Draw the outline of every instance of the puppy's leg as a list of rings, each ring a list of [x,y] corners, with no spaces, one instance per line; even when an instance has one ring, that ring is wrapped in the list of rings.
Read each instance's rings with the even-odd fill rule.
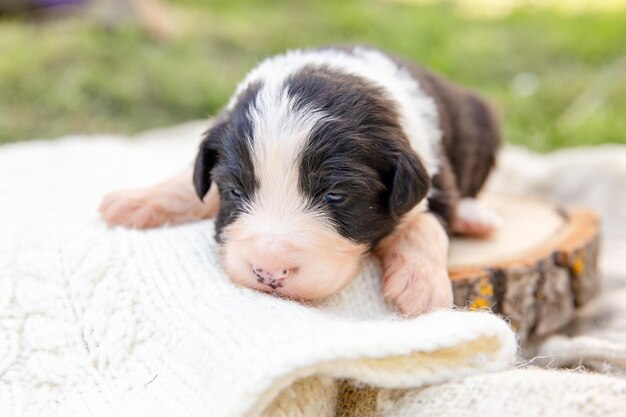
[[[398,307],[401,312],[408,316],[413,316],[440,308],[450,307],[453,303],[452,287],[448,276],[446,261],[449,243],[447,234],[435,215],[429,212],[421,212],[414,210],[408,213],[392,234],[385,238],[376,249],[376,253],[382,263],[384,279],[383,285],[384,295],[386,299]]]
[[[216,215],[219,208],[219,193],[214,183],[202,202],[197,196],[193,186],[192,177],[192,168],[188,168],[168,180],[144,189],[124,190],[111,193],[105,196],[99,209],[105,221],[111,225],[121,225],[132,228],[151,228],[169,224],[179,224],[212,217]]]
[[[490,208],[486,207],[474,198],[463,198],[459,203],[456,210],[456,214],[453,223],[453,231],[458,234],[477,237],[484,237],[489,235],[498,230],[502,225],[502,221],[499,215]]]

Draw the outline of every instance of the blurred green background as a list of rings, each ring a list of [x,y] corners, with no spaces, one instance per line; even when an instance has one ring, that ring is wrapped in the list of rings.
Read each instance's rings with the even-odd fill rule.
[[[341,1],[161,0],[151,24],[138,23],[131,13],[83,7],[53,17],[21,11],[0,16],[0,143],[39,138],[51,138],[70,133],[103,132],[128,133],[214,115],[227,100],[237,82],[262,57],[289,49],[333,43],[362,42],[391,50],[430,67],[452,79],[472,87],[486,95],[502,115],[506,141],[544,151],[561,147],[610,142],[626,143],[626,9],[621,1],[552,1],[540,7],[531,1],[467,1],[403,0]]]

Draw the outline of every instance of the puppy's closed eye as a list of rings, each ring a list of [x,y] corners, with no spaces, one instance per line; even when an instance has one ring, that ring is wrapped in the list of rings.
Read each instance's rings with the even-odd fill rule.
[[[346,201],[347,199],[345,195],[338,193],[328,193],[323,196],[324,201],[329,204],[335,205],[339,205],[341,203]]]
[[[234,199],[239,200],[243,198],[244,196],[244,194],[242,190],[238,188],[230,188],[226,190],[229,196]]]

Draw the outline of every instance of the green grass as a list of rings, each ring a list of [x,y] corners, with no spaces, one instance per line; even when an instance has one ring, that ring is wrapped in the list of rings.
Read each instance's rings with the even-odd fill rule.
[[[506,141],[544,151],[561,147],[610,142],[626,143],[626,12],[565,16],[549,10],[526,8],[498,20],[465,17],[447,3],[423,6],[377,1],[348,1],[322,0],[306,2],[222,0],[218,1],[178,0],[172,2],[180,33],[173,40],[155,43],[133,26],[108,31],[93,21],[75,19],[38,25],[15,18],[0,20],[0,142],[54,137],[69,133],[102,132],[132,133],[144,129],[205,117],[217,112],[228,98],[237,82],[262,57],[291,48],[342,42],[363,42],[403,54],[485,94],[502,114]],[[535,94],[524,96],[517,94],[511,84],[519,73],[532,73],[538,82]]]

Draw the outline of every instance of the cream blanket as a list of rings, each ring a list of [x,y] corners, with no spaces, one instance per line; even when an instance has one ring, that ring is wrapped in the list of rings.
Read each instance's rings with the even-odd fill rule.
[[[527,393],[508,404],[521,416],[532,396],[549,411],[555,382],[580,378],[569,385],[579,387],[586,384],[602,391],[609,408],[596,415],[606,416],[626,405],[626,386],[621,379],[598,376],[593,380],[584,374],[522,370],[485,374],[512,367],[517,351],[514,336],[505,322],[490,314],[458,311],[442,311],[411,320],[394,318],[380,296],[378,264],[370,260],[355,283],[327,301],[307,306],[231,285],[219,267],[210,221],[150,231],[107,229],[95,211],[102,194],[115,188],[145,185],[166,177],[191,161],[203,123],[151,132],[129,141],[116,137],[65,138],[57,141],[25,143],[0,147],[0,416],[258,416],[332,416],[336,414],[365,416],[462,415],[478,406],[477,387],[494,387],[480,393],[485,410],[495,410],[506,387]],[[362,412],[365,402],[337,404],[340,379],[387,389],[373,391],[374,405]],[[580,389],[563,402],[561,411],[580,410]],[[564,338],[537,348],[553,358],[555,347],[573,342]],[[550,376],[526,378],[532,371]]]
[[[0,231],[0,321],[0,413],[4,416],[78,415],[135,416],[294,416],[334,416],[337,393],[336,378],[347,378],[377,386],[395,388],[423,386],[508,367],[516,357],[515,337],[505,322],[492,315],[447,310],[409,321],[391,317],[380,295],[378,266],[370,261],[357,281],[341,294],[319,305],[305,306],[232,285],[220,269],[211,221],[150,231],[108,229],[100,220],[96,209],[103,193],[114,188],[150,184],[190,163],[203,123],[150,134],[148,140],[126,141],[111,137],[69,138],[53,142],[36,142],[7,146],[0,150]]]

